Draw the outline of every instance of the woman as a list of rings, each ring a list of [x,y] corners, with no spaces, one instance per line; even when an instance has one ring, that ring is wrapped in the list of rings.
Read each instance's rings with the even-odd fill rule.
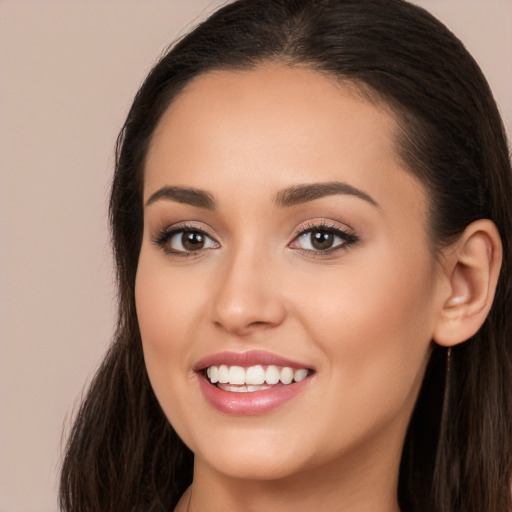
[[[241,0],[223,7],[179,42],[156,64],[138,93],[119,139],[110,210],[119,286],[119,320],[116,339],[96,377],[76,419],[62,471],[61,506],[66,511],[146,510],[207,511],[251,510],[494,511],[511,511],[510,245],[512,183],[506,137],[497,109],[484,77],[461,43],[426,11],[400,0]]]

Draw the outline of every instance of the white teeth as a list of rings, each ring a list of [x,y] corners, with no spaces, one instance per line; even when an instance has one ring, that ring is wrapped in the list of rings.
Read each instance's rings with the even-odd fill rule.
[[[219,368],[218,375],[218,382],[221,383],[228,383],[229,381],[229,370],[227,366],[222,364]]]
[[[270,364],[267,368],[265,378],[265,382],[268,384],[273,385],[278,383],[280,379],[280,372],[277,366],[271,365]]]
[[[261,365],[253,366],[246,369],[245,383],[251,385],[262,385],[265,381],[265,371]]]
[[[207,373],[208,377],[212,383],[217,383],[219,379],[219,371],[218,367],[214,366],[208,368]]]
[[[241,393],[259,391],[268,389],[272,386],[266,385],[257,386],[247,385],[239,385],[223,384],[219,384],[218,387],[226,391],[237,392],[243,392]]]
[[[246,374],[245,369],[239,366],[231,366],[229,369],[229,383],[235,385],[241,385],[245,384],[246,376]]]
[[[280,381],[284,384],[290,384],[293,380],[294,376],[294,372],[292,369],[288,367],[283,367],[280,373]]]
[[[308,370],[304,368],[295,370],[290,367],[279,367],[275,365],[269,365],[266,369],[261,365],[257,365],[248,367],[220,365],[207,367],[206,374],[212,384],[217,384],[223,389],[228,391],[249,392],[265,389],[280,382],[284,385],[286,385],[303,380],[308,376]]]
[[[271,386],[255,385],[248,385],[246,386],[245,386],[249,392],[260,391],[260,390],[269,389],[270,387]]]
[[[306,369],[299,369],[294,372],[294,378],[295,382],[299,382],[307,377],[308,373],[308,370]]]

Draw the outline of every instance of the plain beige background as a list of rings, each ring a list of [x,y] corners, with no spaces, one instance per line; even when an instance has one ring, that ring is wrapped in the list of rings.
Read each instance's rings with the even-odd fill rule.
[[[168,43],[221,2],[217,0],[60,0],[0,0],[0,409],[0,512],[56,512],[56,477],[61,453],[61,439],[85,383],[89,381],[109,342],[114,322],[115,295],[108,237],[106,210],[114,143],[133,96],[149,68]],[[446,23],[466,44],[484,70],[493,89],[510,133],[512,128],[512,0],[418,0]]]

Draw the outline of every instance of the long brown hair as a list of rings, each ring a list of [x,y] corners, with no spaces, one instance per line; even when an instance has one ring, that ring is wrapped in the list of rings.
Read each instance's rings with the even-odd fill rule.
[[[117,157],[110,204],[111,231],[117,267],[119,314],[115,339],[82,404],[69,439],[61,477],[60,502],[63,512],[114,511],[171,511],[192,479],[193,457],[164,416],[150,386],[144,363],[134,301],[134,285],[142,234],[142,184],[145,156],[153,133],[165,109],[194,77],[213,69],[249,69],[269,60],[316,69],[339,79],[355,83],[374,100],[391,107],[400,124],[396,148],[411,173],[418,177],[430,193],[429,225],[434,252],[455,240],[472,221],[486,217],[496,224],[503,240],[504,260],[492,311],[476,336],[452,349],[448,365],[446,349],[435,345],[403,449],[398,495],[403,512],[510,512],[512,508],[510,486],[512,474],[511,413],[512,288],[511,275],[512,205],[512,176],[505,132],[493,96],[477,64],[451,32],[424,10],[402,0],[238,0],[223,7],[171,48],[147,77],[135,99],[117,143]]]

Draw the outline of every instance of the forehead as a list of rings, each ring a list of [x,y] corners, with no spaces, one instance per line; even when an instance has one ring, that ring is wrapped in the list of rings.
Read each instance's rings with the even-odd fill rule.
[[[153,134],[150,151],[164,139],[166,146],[172,149],[174,145],[171,136],[180,138],[180,145],[188,135],[205,150],[216,146],[222,137],[222,147],[230,148],[229,139],[233,140],[233,145],[238,143],[238,139],[245,137],[246,143],[260,144],[266,148],[273,142],[277,151],[302,145],[304,150],[312,146],[322,137],[326,145],[335,142],[339,144],[342,137],[349,144],[357,139],[366,138],[366,144],[381,143],[381,149],[392,150],[396,124],[390,110],[369,102],[355,83],[347,81],[340,82],[325,74],[305,68],[291,68],[282,64],[269,64],[256,69],[245,71],[225,70],[215,71],[200,75],[190,82],[168,108]],[[287,143],[283,148],[280,137],[286,135]],[[379,132],[379,139],[375,138],[375,132]]]
[[[343,181],[364,190],[371,190],[379,203],[394,200],[390,192],[399,185],[415,191],[416,199],[423,194],[422,187],[403,166],[395,148],[396,121],[389,109],[370,101],[353,83],[339,82],[317,71],[276,64],[271,64],[249,71],[217,71],[201,75],[192,81],[168,108],[153,135],[146,164],[144,193],[145,199],[167,180],[175,185],[194,186],[223,194],[239,191],[241,183],[254,192],[270,187],[277,189],[300,183],[328,181]]]

